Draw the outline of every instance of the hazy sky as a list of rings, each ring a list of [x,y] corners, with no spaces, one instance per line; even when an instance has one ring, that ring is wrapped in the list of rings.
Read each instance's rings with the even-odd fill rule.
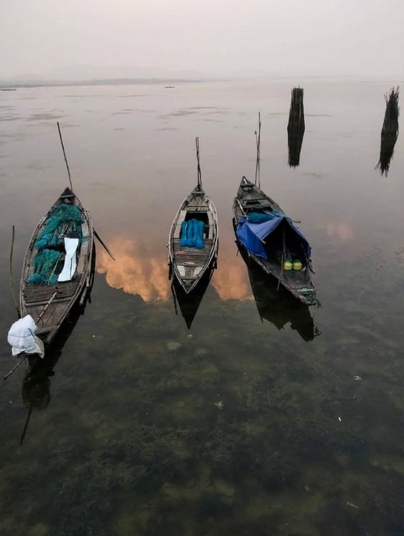
[[[192,70],[207,74],[224,74],[246,70],[258,70],[274,74],[327,75],[404,76],[404,0],[80,0],[0,0],[0,79],[28,75],[37,76],[78,77],[155,75],[164,69],[169,71]]]

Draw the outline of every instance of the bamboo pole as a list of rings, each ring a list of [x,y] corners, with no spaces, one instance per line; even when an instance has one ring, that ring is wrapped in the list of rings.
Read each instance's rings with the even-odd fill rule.
[[[44,307],[38,317],[37,322],[37,323],[41,320],[42,322],[42,317],[57,295],[59,291],[57,289],[53,294],[50,299]]]
[[[18,318],[20,318],[21,314],[19,309],[16,295],[14,282],[13,277],[13,272],[12,268],[13,262],[13,252],[15,236],[15,228],[13,224],[12,229],[12,236],[10,253],[9,270],[9,274],[10,286],[12,294],[15,307],[17,312]]]
[[[50,299],[44,307],[38,317],[37,322],[37,323],[41,320],[42,322],[42,317],[55,298],[59,292],[59,290],[55,291]],[[5,380],[10,376],[21,366],[23,362],[27,359],[28,355],[23,356],[25,357],[20,358],[20,362],[6,375],[4,376],[4,380]]]
[[[58,121],[57,123],[57,126],[59,134],[61,144],[63,152],[65,162],[67,169],[69,180],[70,186],[70,188],[73,192],[73,189],[70,171],[66,155],[61,132],[60,126]]]
[[[196,137],[196,147],[197,167],[197,186],[198,190],[201,190],[202,188],[202,180],[200,163],[199,144],[199,137]]]
[[[71,178],[70,171],[66,155],[64,146],[60,127],[59,122],[57,122],[57,124],[60,140],[62,147],[64,157],[68,174],[70,185],[70,189],[73,191],[72,183]],[[111,257],[114,261],[115,259],[112,254],[107,247],[98,234],[94,228],[94,234],[104,248]]]
[[[18,364],[11,370],[10,371],[9,373],[4,376],[4,380],[7,380],[22,364],[27,358],[28,357],[27,355],[22,358],[20,358],[20,360]]]
[[[284,263],[286,260],[286,249],[285,234],[285,230],[282,222],[282,232],[283,250],[281,260],[281,272],[278,283],[277,291],[279,291],[280,286],[281,282],[281,278],[283,277],[284,267]]]
[[[256,151],[257,149],[256,158],[255,181],[255,185],[259,187],[260,189],[260,148],[261,128],[261,124],[260,113],[259,111],[258,118],[259,122],[258,129],[258,135],[256,130],[255,132],[256,142]]]

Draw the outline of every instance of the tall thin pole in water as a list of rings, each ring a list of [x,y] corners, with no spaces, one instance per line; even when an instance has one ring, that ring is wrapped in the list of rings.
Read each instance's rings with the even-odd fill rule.
[[[196,140],[196,146],[197,166],[197,186],[198,190],[201,190],[202,188],[202,184],[201,169],[200,165],[199,146],[199,137],[197,137]]]
[[[260,189],[260,145],[261,129],[261,125],[260,112],[258,115],[259,122],[258,129],[258,135],[256,130],[255,132],[256,140],[256,146],[257,152],[256,159],[255,180],[255,185],[259,187]]]
[[[9,265],[9,273],[10,285],[14,303],[17,313],[19,319],[21,315],[19,308],[16,295],[14,282],[13,275],[13,252],[15,236],[15,228],[13,224],[12,229],[12,237],[10,254]]]
[[[57,126],[59,134],[61,144],[63,152],[64,158],[66,164],[69,180],[70,185],[70,189],[73,191],[71,176],[69,167],[66,155],[61,132],[60,126],[58,121],[57,123]]]

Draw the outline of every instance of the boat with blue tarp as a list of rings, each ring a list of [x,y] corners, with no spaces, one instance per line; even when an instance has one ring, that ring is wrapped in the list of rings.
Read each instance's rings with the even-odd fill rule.
[[[303,303],[313,305],[317,303],[316,292],[311,280],[312,267],[311,258],[311,248],[307,239],[295,224],[272,199],[265,194],[259,187],[243,177],[233,204],[234,217],[233,222],[237,241],[264,271],[278,279],[278,289],[281,284]]]

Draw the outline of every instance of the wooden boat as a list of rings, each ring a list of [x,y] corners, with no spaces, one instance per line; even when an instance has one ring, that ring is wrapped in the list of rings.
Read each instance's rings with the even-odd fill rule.
[[[316,292],[311,280],[311,274],[312,270],[309,243],[301,232],[285,214],[276,202],[269,197],[257,186],[243,176],[233,206],[234,215],[233,224],[237,239],[241,246],[245,248],[248,254],[265,272],[274,276],[278,281],[282,285],[303,303],[313,305],[317,303]],[[298,268],[298,261],[302,268],[296,269],[290,269],[289,263]],[[261,224],[256,222],[261,220]]]
[[[186,293],[191,292],[201,280],[205,272],[212,266],[216,269],[218,250],[218,224],[216,207],[203,190],[199,160],[199,138],[196,139],[198,170],[197,185],[182,203],[173,221],[169,235],[169,253],[168,257],[169,271],[169,278],[175,277]],[[201,241],[198,248],[194,245],[187,245],[185,233],[190,231],[191,223],[196,220],[202,229]]]
[[[83,303],[91,285],[93,273],[92,266],[92,258],[95,251],[93,226],[89,212],[85,210],[81,202],[70,188],[66,188],[49,211],[39,222],[31,238],[24,260],[20,289],[20,316],[31,315],[37,326],[36,334],[47,346],[53,339],[75,303],[79,301]],[[77,263],[77,267],[71,280],[62,282],[58,281],[53,281],[62,267],[64,259],[63,246],[60,241],[63,237],[59,237],[58,245],[49,248],[61,252],[60,260],[54,268],[52,278],[48,279],[48,284],[35,284],[30,281],[35,272],[35,259],[39,252],[36,243],[56,209],[62,205],[78,207],[81,214],[81,236],[77,250],[74,254]],[[71,233],[66,233],[67,238]]]

